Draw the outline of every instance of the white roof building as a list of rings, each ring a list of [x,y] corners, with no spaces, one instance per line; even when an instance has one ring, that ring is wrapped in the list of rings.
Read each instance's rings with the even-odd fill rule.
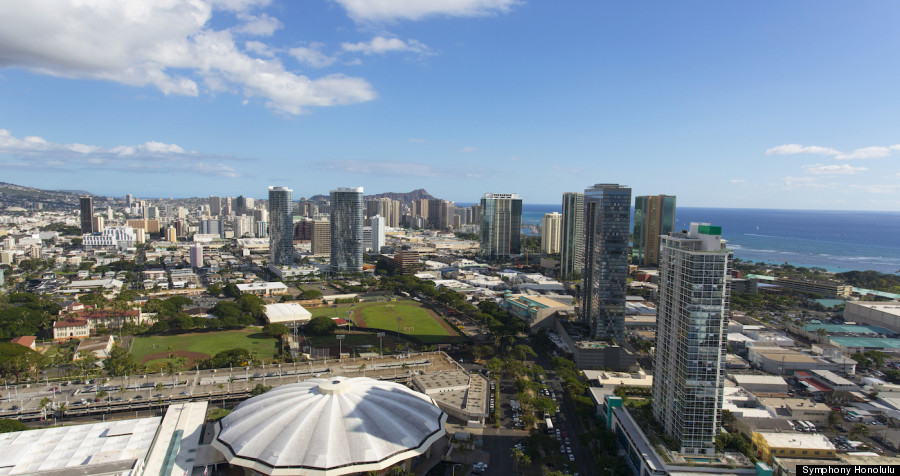
[[[311,313],[298,303],[278,303],[265,306],[265,314],[269,323],[282,323],[286,324],[293,323],[298,323],[303,324],[311,319]]]
[[[88,475],[109,474],[129,474],[134,467],[141,464],[154,440],[161,418],[147,418],[51,428],[0,434],[0,475],[51,473]]]
[[[271,475],[304,474],[309,476],[354,474],[385,469],[426,452],[434,442],[444,436],[447,415],[437,407],[431,398],[399,384],[367,378],[334,377],[327,379],[311,379],[300,383],[284,385],[242,403],[230,414],[216,424],[213,447],[222,453],[230,464]]]

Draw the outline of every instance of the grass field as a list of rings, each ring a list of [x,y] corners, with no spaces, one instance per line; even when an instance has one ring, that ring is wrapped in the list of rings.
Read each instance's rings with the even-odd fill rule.
[[[449,332],[424,309],[417,304],[396,302],[392,303],[380,303],[360,306],[359,310],[365,322],[368,327],[395,331],[416,336],[449,336]]]
[[[157,360],[163,361],[165,357],[145,361],[145,357],[160,353],[167,353],[170,346],[176,351],[205,354],[208,358],[221,351],[237,348],[243,348],[249,350],[257,359],[268,360],[275,358],[276,346],[276,340],[261,333],[259,328],[251,327],[246,329],[201,333],[195,333],[165,336],[136,337],[131,348],[132,353],[136,361],[140,363],[151,364]]]

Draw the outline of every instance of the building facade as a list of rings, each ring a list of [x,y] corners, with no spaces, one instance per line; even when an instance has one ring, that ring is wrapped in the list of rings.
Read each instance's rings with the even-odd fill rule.
[[[385,246],[385,239],[386,219],[379,215],[372,217],[371,230],[372,228],[372,238],[371,247],[374,254],[380,253],[381,248]]]
[[[521,227],[522,201],[517,194],[499,194],[485,193],[481,200],[480,234],[481,232],[480,251],[482,256],[489,259],[501,259],[508,258],[512,255],[518,255],[521,251]]]
[[[269,217],[268,230],[270,245],[270,264],[278,266],[291,266],[293,262],[293,219],[292,190],[286,187],[278,187],[274,186],[268,188],[268,213]]]
[[[667,235],[674,231],[676,196],[658,195],[656,196],[639,196],[635,199],[632,257],[632,263],[641,266],[657,266],[659,261],[659,235]]]
[[[562,215],[556,212],[544,214],[542,221],[542,242],[541,240],[542,253],[547,254],[559,254],[561,249],[561,237]]]
[[[584,220],[584,193],[563,193],[561,235],[561,253],[560,274],[562,278],[567,279],[581,273],[583,264],[584,240],[583,224]]]
[[[82,196],[80,199],[80,220],[81,232],[84,234],[92,233],[95,231],[93,227],[93,208],[92,197],[86,196]]]
[[[732,253],[721,238],[721,227],[692,223],[689,231],[662,237],[660,251],[660,274],[656,353],[654,369],[654,415],[669,436],[680,442],[681,452],[691,454],[713,454],[715,450],[715,436],[721,420],[729,305],[729,278],[732,265]]]
[[[363,241],[364,212],[363,187],[355,188],[340,188],[330,192],[331,200],[330,243],[331,269],[336,272],[362,272],[363,257],[365,245]]]
[[[582,316],[590,326],[593,339],[623,339],[626,304],[626,291],[628,268],[628,255],[631,197],[631,189],[617,184],[598,184],[584,191],[584,252],[582,272]]]

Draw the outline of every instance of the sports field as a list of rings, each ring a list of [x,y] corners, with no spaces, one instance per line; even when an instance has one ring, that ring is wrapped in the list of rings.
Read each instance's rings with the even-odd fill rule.
[[[398,332],[416,337],[424,342],[433,343],[454,341],[458,336],[457,332],[439,316],[429,309],[417,302],[409,300],[372,302],[309,309],[313,317],[321,316],[347,319],[350,310],[350,318],[356,326]]]
[[[269,360],[274,359],[277,345],[276,340],[267,336],[257,327],[250,327],[245,329],[214,332],[181,334],[180,335],[139,337],[134,338],[131,351],[136,361],[145,364],[151,364],[155,361],[164,361],[170,353],[186,358],[190,362],[211,357],[219,352],[235,348],[244,348],[251,352],[255,358],[262,360]],[[170,351],[170,347],[175,350]]]

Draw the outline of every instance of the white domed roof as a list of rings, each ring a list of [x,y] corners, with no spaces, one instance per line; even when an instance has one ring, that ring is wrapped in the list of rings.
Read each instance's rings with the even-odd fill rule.
[[[422,453],[444,434],[444,423],[447,417],[428,396],[411,390],[400,384],[366,378],[335,377],[327,379],[311,379],[300,383],[284,385],[242,403],[230,414],[217,423],[214,445],[231,464],[247,467],[266,474],[307,474],[336,475],[382,469]]]

